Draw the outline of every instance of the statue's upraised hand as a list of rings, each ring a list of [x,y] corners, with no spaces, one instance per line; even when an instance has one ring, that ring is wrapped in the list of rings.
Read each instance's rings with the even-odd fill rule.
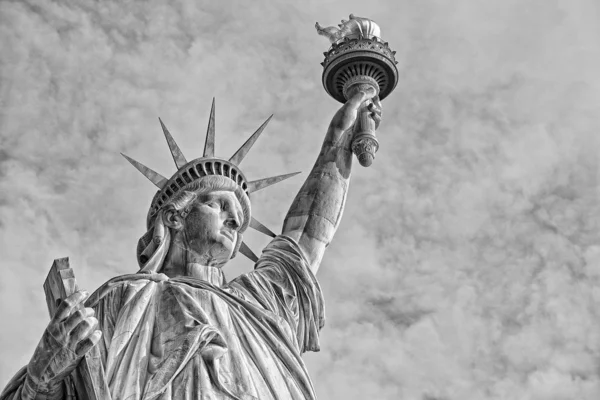
[[[44,332],[42,337],[27,368],[27,378],[30,389],[39,394],[50,393],[60,386],[62,380],[73,370],[84,355],[100,340],[102,332],[97,330],[98,322],[94,315],[94,309],[83,307],[83,301],[88,297],[88,293],[84,291],[79,291],[64,299],[57,308],[54,316]]]
[[[370,117],[374,120],[376,129],[378,127],[381,120],[382,109],[381,104],[377,95],[377,91],[370,85],[364,85],[340,108],[331,121],[326,140],[334,143],[341,144],[349,149],[352,137],[352,133],[351,129],[354,125],[360,108],[366,106],[370,113]]]
[[[375,129],[378,129],[380,123],[382,118],[382,109],[381,102],[378,95],[371,100],[373,100],[367,107],[370,112],[370,117],[374,120],[375,124]]]

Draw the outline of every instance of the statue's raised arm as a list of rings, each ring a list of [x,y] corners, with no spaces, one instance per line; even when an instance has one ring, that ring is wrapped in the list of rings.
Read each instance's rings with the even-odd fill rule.
[[[350,180],[352,161],[352,141],[354,133],[354,126],[359,109],[366,102],[370,117],[378,127],[381,117],[381,105],[375,91],[372,87],[364,87],[345,103],[336,113],[329,126],[319,155],[308,177],[293,202],[285,218],[283,226],[283,234],[296,240],[308,259],[312,272],[316,273],[326,248],[331,241],[341,220]]]
[[[317,271],[325,250],[331,241],[340,222],[348,189],[352,162],[352,153],[356,154],[361,165],[367,167],[371,165],[379,146],[375,134],[381,118],[381,100],[392,92],[398,81],[395,54],[381,38],[380,28],[373,20],[350,15],[348,20],[342,20],[338,27],[333,26],[325,28],[316,22],[317,33],[328,38],[332,46],[324,55],[322,80],[326,91],[336,100],[344,104],[334,117],[328,129],[321,151],[309,176],[296,197],[284,221],[283,234],[297,241],[307,258],[313,273]]]

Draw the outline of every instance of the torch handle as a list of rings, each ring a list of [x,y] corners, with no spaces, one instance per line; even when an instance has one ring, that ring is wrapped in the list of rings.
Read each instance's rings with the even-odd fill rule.
[[[379,148],[379,144],[375,136],[375,131],[376,129],[375,122],[371,116],[371,112],[368,108],[369,104],[371,104],[371,100],[366,100],[361,106],[358,111],[358,115],[353,128],[352,151],[357,157],[360,163],[363,167],[367,167],[372,164],[375,154]]]
[[[373,102],[370,100],[366,100],[359,108],[356,121],[354,125],[354,136],[356,137],[359,135],[364,134],[375,135],[375,121],[370,117],[370,113],[368,106]]]

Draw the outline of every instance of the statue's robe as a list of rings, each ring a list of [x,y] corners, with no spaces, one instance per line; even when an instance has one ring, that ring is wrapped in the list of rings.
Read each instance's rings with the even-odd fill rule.
[[[324,322],[323,298],[318,284],[297,244],[286,236],[278,236],[264,251],[254,270],[226,284],[220,269],[208,267],[202,280],[188,277],[168,278],[162,274],[135,274],[112,279],[97,290],[87,301],[87,305],[94,308],[103,334],[99,347],[105,377],[113,400],[190,399],[314,399],[315,394],[305,366],[301,358],[303,351],[319,351],[318,333]],[[12,380],[0,399],[18,399],[24,372]]]

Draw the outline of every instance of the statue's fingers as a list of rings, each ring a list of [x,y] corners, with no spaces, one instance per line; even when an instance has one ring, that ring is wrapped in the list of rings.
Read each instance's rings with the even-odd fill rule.
[[[368,107],[368,109],[371,113],[371,116],[375,117],[375,115],[381,116],[382,112],[381,108],[379,107],[374,103],[370,103]]]
[[[382,105],[378,95],[372,99],[373,101],[374,106],[373,107],[376,113],[380,115],[382,114]]]
[[[69,296],[60,303],[57,308],[53,318],[53,322],[59,322],[65,320],[71,313],[75,309],[90,295],[87,291],[78,291]]]
[[[379,95],[378,95],[373,98],[373,101],[376,107],[380,110],[382,109],[381,101]]]
[[[381,116],[376,114],[372,117],[375,122],[375,124],[376,130],[379,126],[381,121]]]
[[[375,117],[376,115],[380,120],[382,116],[382,112],[381,109],[377,109],[377,108],[373,110],[373,114],[371,114]]]
[[[71,343],[78,343],[87,337],[94,331],[97,329],[98,324],[98,320],[94,317],[89,317],[80,322],[70,333],[71,339]]]
[[[88,337],[78,343],[76,347],[75,352],[78,356],[83,356],[88,352],[98,343],[102,336],[102,331],[98,330],[93,331]]]
[[[66,332],[70,332],[77,326],[86,318],[93,317],[95,313],[92,308],[85,308],[77,310],[75,313],[74,311],[65,321],[64,324],[64,328]]]

